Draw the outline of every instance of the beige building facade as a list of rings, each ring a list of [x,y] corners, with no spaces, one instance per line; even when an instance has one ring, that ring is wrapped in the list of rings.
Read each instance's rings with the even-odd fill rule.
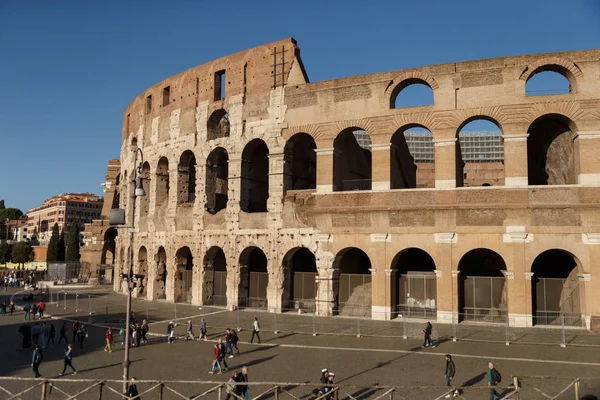
[[[574,324],[590,327],[600,315],[600,296],[591,286],[600,276],[600,50],[515,56],[438,65],[309,83],[295,40],[287,39],[230,55],[165,79],[135,98],[125,111],[119,173],[113,182],[129,222],[135,218],[135,238],[114,232],[116,273],[127,270],[131,245],[135,271],[145,275],[135,294],[150,299],[241,307],[260,307],[276,313],[301,308],[323,315],[343,315],[387,319],[403,316],[435,319],[439,322],[474,320],[491,323],[508,321],[513,327],[555,323],[563,315]],[[465,124],[479,119],[493,122],[502,133],[503,157],[498,163],[475,165],[462,157],[458,135]],[[543,72],[558,72],[569,81],[569,93],[527,96],[528,80]],[[414,161],[406,142],[405,132],[415,127],[427,131],[434,144],[434,161],[425,165]],[[421,84],[433,91],[433,105],[396,109],[395,102],[407,86]],[[147,196],[137,198],[135,217],[132,202],[135,147],[142,149],[141,177]],[[465,172],[490,168],[484,186],[465,185]],[[360,145],[357,137],[367,132],[371,143]],[[118,278],[114,290],[126,290]],[[433,177],[430,185],[419,181]]]

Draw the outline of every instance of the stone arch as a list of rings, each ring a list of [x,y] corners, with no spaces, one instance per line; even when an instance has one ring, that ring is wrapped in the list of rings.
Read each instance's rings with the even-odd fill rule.
[[[398,108],[402,108],[420,106],[428,106],[434,104],[434,88],[430,85],[435,82],[432,78],[422,77],[407,77],[395,84],[390,92],[390,109]],[[421,102],[418,101],[414,102],[418,99],[412,99],[413,101],[406,105],[399,104],[400,97],[401,97],[406,88],[419,86],[423,89],[422,93],[416,92],[417,95],[425,96],[427,99]],[[415,95],[415,92],[410,94]]]
[[[564,322],[568,325],[582,326],[582,309],[581,305],[584,297],[579,284],[580,262],[572,253],[561,249],[553,248],[541,252],[534,260],[531,266],[532,277],[531,285],[532,316],[534,325],[560,325]]]
[[[149,211],[150,198],[151,194],[150,189],[151,188],[150,181],[151,178],[150,165],[148,162],[144,162],[142,166],[141,172],[140,176],[142,185],[146,194],[146,196],[137,197],[139,202],[140,229],[143,231],[147,230],[147,223],[146,219],[148,215]]]
[[[395,287],[394,296],[397,315],[429,319],[437,318],[437,292],[436,265],[430,254],[420,248],[412,247],[398,252],[392,261],[391,265],[391,269],[396,271]]]
[[[151,283],[153,284],[153,288],[152,299],[166,299],[167,283],[168,276],[167,263],[167,255],[164,247],[160,245],[154,257],[155,265],[154,267],[156,272],[154,275],[155,277],[155,281]]]
[[[101,264],[115,264],[116,250],[116,239],[118,235],[117,229],[113,227],[106,229],[104,235],[103,242],[103,246],[101,258]]]
[[[370,136],[368,132],[358,127],[351,127],[345,129],[339,133],[334,141],[333,168],[333,191],[371,190],[372,186],[372,153]]]
[[[316,307],[316,278],[318,273],[315,254],[305,247],[295,247],[287,252],[283,259],[282,264],[284,279],[282,305],[282,309],[300,309],[314,311]]]
[[[244,249],[240,255],[239,259],[240,271],[240,278],[238,284],[238,305],[242,307],[267,308],[267,289],[269,276],[268,275],[268,261],[262,249],[254,246],[251,246]]]
[[[457,187],[463,186],[470,187],[487,185],[504,186],[504,147],[502,135],[502,126],[498,119],[489,115],[477,114],[466,118],[459,126],[456,132],[456,171]]]
[[[385,92],[387,94],[389,94],[396,89],[396,87],[405,81],[415,80],[419,80],[424,82],[434,90],[439,88],[439,86],[435,79],[431,76],[421,71],[414,70],[412,71],[406,71],[399,75],[389,82]]]
[[[178,188],[177,192],[178,200],[178,204],[187,203],[192,203],[195,201],[196,189],[196,159],[194,153],[189,150],[185,150],[182,154],[179,160],[178,167],[178,180],[177,184]]]
[[[255,212],[267,212],[267,201],[269,197],[269,148],[263,140],[259,139],[252,139],[244,148],[242,153],[240,206],[242,211],[250,213]]]
[[[210,214],[215,214],[227,207],[228,197],[228,167],[229,159],[227,150],[221,147],[217,147],[211,151],[206,161],[206,172],[205,186],[206,200],[205,208]]]
[[[176,251],[175,260],[176,265],[174,281],[175,286],[174,289],[174,302],[181,302],[192,303],[192,297],[193,269],[194,265],[192,252],[188,246],[183,246]]]
[[[390,189],[417,188],[433,188],[435,185],[435,151],[432,132],[424,126],[419,124],[409,124],[401,127],[395,132],[391,139],[390,156]]]
[[[230,125],[229,114],[223,109],[218,109],[213,112],[210,116],[207,121],[207,139],[212,140],[220,138],[229,137],[230,133]]]
[[[204,268],[203,274],[202,293],[203,305],[212,305],[227,306],[227,261],[223,249],[218,246],[211,246],[205,255],[203,264]]]
[[[572,119],[560,114],[546,114],[537,118],[528,128],[527,149],[528,181],[529,185],[549,185],[572,184],[577,183],[576,156],[575,152],[574,133],[578,131]]]
[[[137,261],[135,265],[134,273],[144,275],[144,278],[140,280],[136,280],[137,285],[135,293],[136,297],[140,297],[146,294],[148,278],[148,254],[147,250],[145,246],[141,246],[138,251]]]
[[[556,72],[564,76],[568,79],[571,85],[571,89],[573,93],[576,92],[577,80],[583,76],[581,69],[574,63],[572,61],[562,57],[553,56],[539,59],[530,64],[524,69],[519,78],[521,80],[526,82],[538,73],[548,71]]]
[[[340,315],[365,316],[371,316],[371,306],[372,302],[371,293],[371,263],[369,257],[363,250],[354,247],[350,247],[341,250],[337,254],[334,263],[334,295],[336,308]]]
[[[316,166],[317,160],[316,151],[316,144],[312,136],[303,132],[299,132],[292,136],[286,143],[284,150],[284,190],[295,190],[316,189]]]
[[[458,285],[459,307],[459,320],[476,320],[488,322],[506,323],[508,294],[505,279],[506,265],[501,255],[494,251],[486,248],[477,248],[469,251],[462,256],[458,265],[459,274]]]
[[[155,174],[157,181],[156,187],[155,202],[157,209],[162,207],[166,209],[166,204],[168,203],[168,199],[170,187],[169,176],[169,162],[167,158],[163,156],[158,160],[157,167]]]

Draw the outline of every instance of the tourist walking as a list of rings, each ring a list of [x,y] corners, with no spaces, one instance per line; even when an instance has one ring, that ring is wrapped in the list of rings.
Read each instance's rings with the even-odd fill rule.
[[[195,338],[193,334],[193,327],[192,322],[193,321],[189,320],[187,322],[187,328],[186,341],[191,339],[192,341],[196,339]]]
[[[226,349],[226,356],[229,352],[229,358],[233,358],[234,357],[233,346],[233,336],[232,332],[230,328],[227,328],[226,331],[225,341]]]
[[[23,336],[22,343],[22,349],[27,349],[31,347],[31,334],[32,328],[28,325],[22,325],[18,330],[19,333]]]
[[[105,338],[106,344],[104,350],[106,352],[112,352],[111,346],[112,344],[113,336],[111,327],[108,327],[105,334]]]
[[[250,343],[252,344],[255,336],[257,337],[259,345],[261,343],[261,339],[259,334],[260,330],[259,322],[257,317],[255,317],[252,327],[252,332],[251,339]]]
[[[119,331],[119,336],[120,334],[122,339],[121,342],[123,346],[125,345],[126,331],[125,327],[123,326],[122,325]]]
[[[211,369],[211,371],[209,371],[209,374],[213,374],[216,372],[217,366],[219,371],[218,374],[222,374],[222,369],[220,363],[220,350],[219,345],[215,343],[213,347],[213,359]]]
[[[42,319],[44,318],[44,311],[45,313],[46,304],[43,299],[38,303],[38,306],[39,318]]]
[[[137,382],[137,378],[133,376],[129,385],[128,384],[127,395],[131,398],[137,397],[137,399],[141,399],[141,398],[136,396],[140,396],[139,395],[136,382]]]
[[[73,336],[72,339],[72,343],[76,343],[77,339],[77,335],[79,331],[79,326],[80,324],[78,320],[76,320],[72,325],[72,332]]]
[[[38,378],[42,376],[39,372],[39,366],[40,366],[43,359],[43,354],[38,344],[35,344],[33,353],[31,366],[34,373],[35,378]]]
[[[52,345],[55,345],[55,335],[56,333],[55,328],[53,323],[51,323],[49,329],[49,335],[47,343],[48,346],[52,341]]]
[[[38,345],[39,343],[39,339],[41,332],[41,330],[38,324],[36,323],[34,323],[34,325],[32,329],[32,340],[34,345]]]
[[[84,324],[80,324],[78,331],[80,349],[83,349],[83,344],[86,337],[87,339],[87,332],[86,328]]]
[[[207,338],[207,325],[204,319],[201,320],[200,329],[200,336],[198,340],[206,340]]]
[[[74,376],[77,373],[75,368],[72,363],[73,356],[72,349],[72,344],[68,344],[67,348],[64,353],[65,354],[64,361],[64,365],[63,370],[60,374],[60,375],[64,375],[67,369],[67,367],[70,367],[73,372]]]
[[[134,332],[135,332],[135,336],[136,346],[139,347],[140,347],[141,342],[142,338],[142,329],[140,323],[136,324]]]
[[[232,341],[233,349],[234,347],[238,354],[239,356],[240,352],[240,351],[238,347],[239,337],[237,334],[238,333],[234,330],[231,331],[232,337]],[[232,353],[233,355],[233,351],[232,349]]]
[[[174,330],[175,326],[173,322],[174,321],[170,321],[167,327],[168,341],[169,344],[172,344],[174,339]]]
[[[445,358],[446,362],[445,371],[446,386],[450,387],[452,382],[452,380],[455,374],[455,365],[451,355],[446,353]],[[459,394],[458,390],[456,389],[453,394],[455,397]],[[444,397],[449,398],[450,398],[452,394],[449,394]]]
[[[41,330],[41,347],[44,348],[47,346],[48,339],[49,335],[49,328],[45,321],[42,323]]]
[[[35,303],[34,302],[31,306],[31,317],[34,321],[36,318],[36,316],[38,312],[38,305]]]
[[[147,336],[146,336],[149,331],[149,326],[146,319],[144,319],[141,326],[142,342],[144,344],[146,344],[148,341]]]
[[[15,309],[15,305],[13,301],[10,301],[9,308],[10,315],[12,316]]]
[[[435,346],[432,341],[431,337],[432,333],[432,325],[428,320],[425,327],[423,331],[424,335],[424,341],[422,347],[421,345],[421,349],[430,345],[433,349]]]
[[[238,372],[233,372],[233,373],[229,380],[227,381],[226,386],[226,396],[225,400],[229,400],[232,396],[235,400],[235,398],[234,394],[237,394],[237,388]]]
[[[219,338],[218,341],[218,345],[220,353],[220,355],[219,362],[222,364],[224,371],[228,371],[228,366],[226,360],[226,347],[221,338]]]
[[[238,382],[248,383],[248,368],[244,365],[241,370],[241,372],[238,376]],[[249,393],[248,386],[247,384],[245,385],[240,385],[238,386],[239,392],[240,397],[242,397],[246,400],[250,399]]]
[[[501,382],[501,375],[495,367],[493,363],[489,361],[488,366],[488,371],[487,375],[488,381],[488,385],[490,388],[489,395],[489,399],[492,400],[496,397],[501,399],[501,395],[495,390],[496,385]]]
[[[323,368],[321,372],[320,383],[323,385],[320,390],[321,394],[322,394],[326,393],[326,389],[329,381],[329,372],[327,368]]]
[[[60,336],[59,337],[58,344],[60,344],[64,338],[65,343],[68,344],[68,342],[66,334],[66,323],[67,322],[63,321],[62,325],[59,331]]]
[[[31,316],[30,314],[31,310],[31,306],[28,302],[23,306],[24,316],[24,320],[31,320]]]

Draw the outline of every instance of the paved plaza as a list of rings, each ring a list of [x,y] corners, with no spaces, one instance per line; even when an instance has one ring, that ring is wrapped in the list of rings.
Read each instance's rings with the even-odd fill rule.
[[[569,333],[576,343],[563,348],[557,344],[535,344],[536,330],[523,331],[521,337],[530,337],[527,342],[506,345],[492,328],[473,327],[471,340],[453,341],[440,332],[452,331],[452,327],[434,326],[434,335],[440,339],[439,347],[422,349],[416,323],[409,329],[390,327],[393,323],[293,315],[274,315],[259,310],[231,312],[215,307],[200,307],[178,304],[176,310],[173,304],[135,300],[132,305],[137,319],[149,318],[152,335],[149,344],[131,350],[131,374],[143,380],[186,380],[200,382],[181,389],[187,395],[199,394],[211,386],[198,381],[226,381],[231,374],[209,375],[213,342],[186,341],[178,338],[173,345],[166,344],[166,323],[178,317],[177,336],[184,336],[186,319],[191,318],[197,326],[202,317],[208,322],[210,341],[222,336],[226,327],[241,327],[241,354],[227,361],[231,371],[248,365],[250,379],[254,382],[317,383],[321,368],[328,368],[336,373],[336,384],[360,387],[376,386],[431,387],[427,389],[402,389],[397,393],[406,398],[435,398],[444,392],[444,355],[451,352],[458,368],[454,383],[464,387],[464,398],[487,398],[487,391],[478,388],[486,384],[484,373],[488,362],[493,360],[503,375],[503,384],[510,385],[512,376],[534,376],[559,377],[564,379],[543,379],[523,378],[523,398],[545,398],[533,386],[553,396],[564,389],[572,378],[594,378],[600,376],[600,348],[595,346],[596,337],[590,333]],[[75,378],[119,380],[122,375],[123,350],[116,329],[113,353],[104,352],[104,326],[120,327],[124,318],[125,296],[104,290],[78,291],[77,305],[82,311],[75,311],[75,303],[68,293],[66,310],[62,298],[59,304],[49,304],[47,312],[51,317],[46,323],[54,323],[58,333],[61,319],[90,323],[89,334],[82,350],[75,346],[74,364],[80,373]],[[20,350],[21,338],[17,330],[23,323],[23,314],[20,312],[0,318],[0,330],[4,345],[0,351],[0,376],[31,377],[31,350]],[[63,346],[49,346],[44,351],[44,361],[40,369],[43,376],[49,378],[57,377],[62,368]],[[256,316],[261,322],[262,344],[249,344],[251,320]],[[600,381],[586,381],[581,386],[581,394],[600,394]],[[376,390],[356,388],[344,392],[358,398],[375,397]],[[311,388],[290,385],[289,391],[298,397],[309,394]],[[353,330],[359,323],[365,336],[358,337]],[[253,388],[254,396],[269,387]],[[389,337],[368,336],[372,333],[386,335],[386,329]],[[3,293],[2,300],[8,299],[13,292]],[[312,335],[313,328],[319,331],[317,336]],[[144,398],[157,398],[155,393]],[[572,390],[566,398],[574,398]],[[401,337],[408,332],[407,339]]]

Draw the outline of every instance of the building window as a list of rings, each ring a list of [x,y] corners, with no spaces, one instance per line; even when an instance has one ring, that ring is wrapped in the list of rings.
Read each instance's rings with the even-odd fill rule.
[[[214,78],[214,97],[215,101],[225,99],[226,93],[226,73],[224,69],[215,73]]]
[[[150,114],[152,109],[152,95],[148,95],[146,98],[145,111],[146,115]]]
[[[165,106],[169,105],[170,101],[170,86],[168,86],[163,89],[163,106]]]

